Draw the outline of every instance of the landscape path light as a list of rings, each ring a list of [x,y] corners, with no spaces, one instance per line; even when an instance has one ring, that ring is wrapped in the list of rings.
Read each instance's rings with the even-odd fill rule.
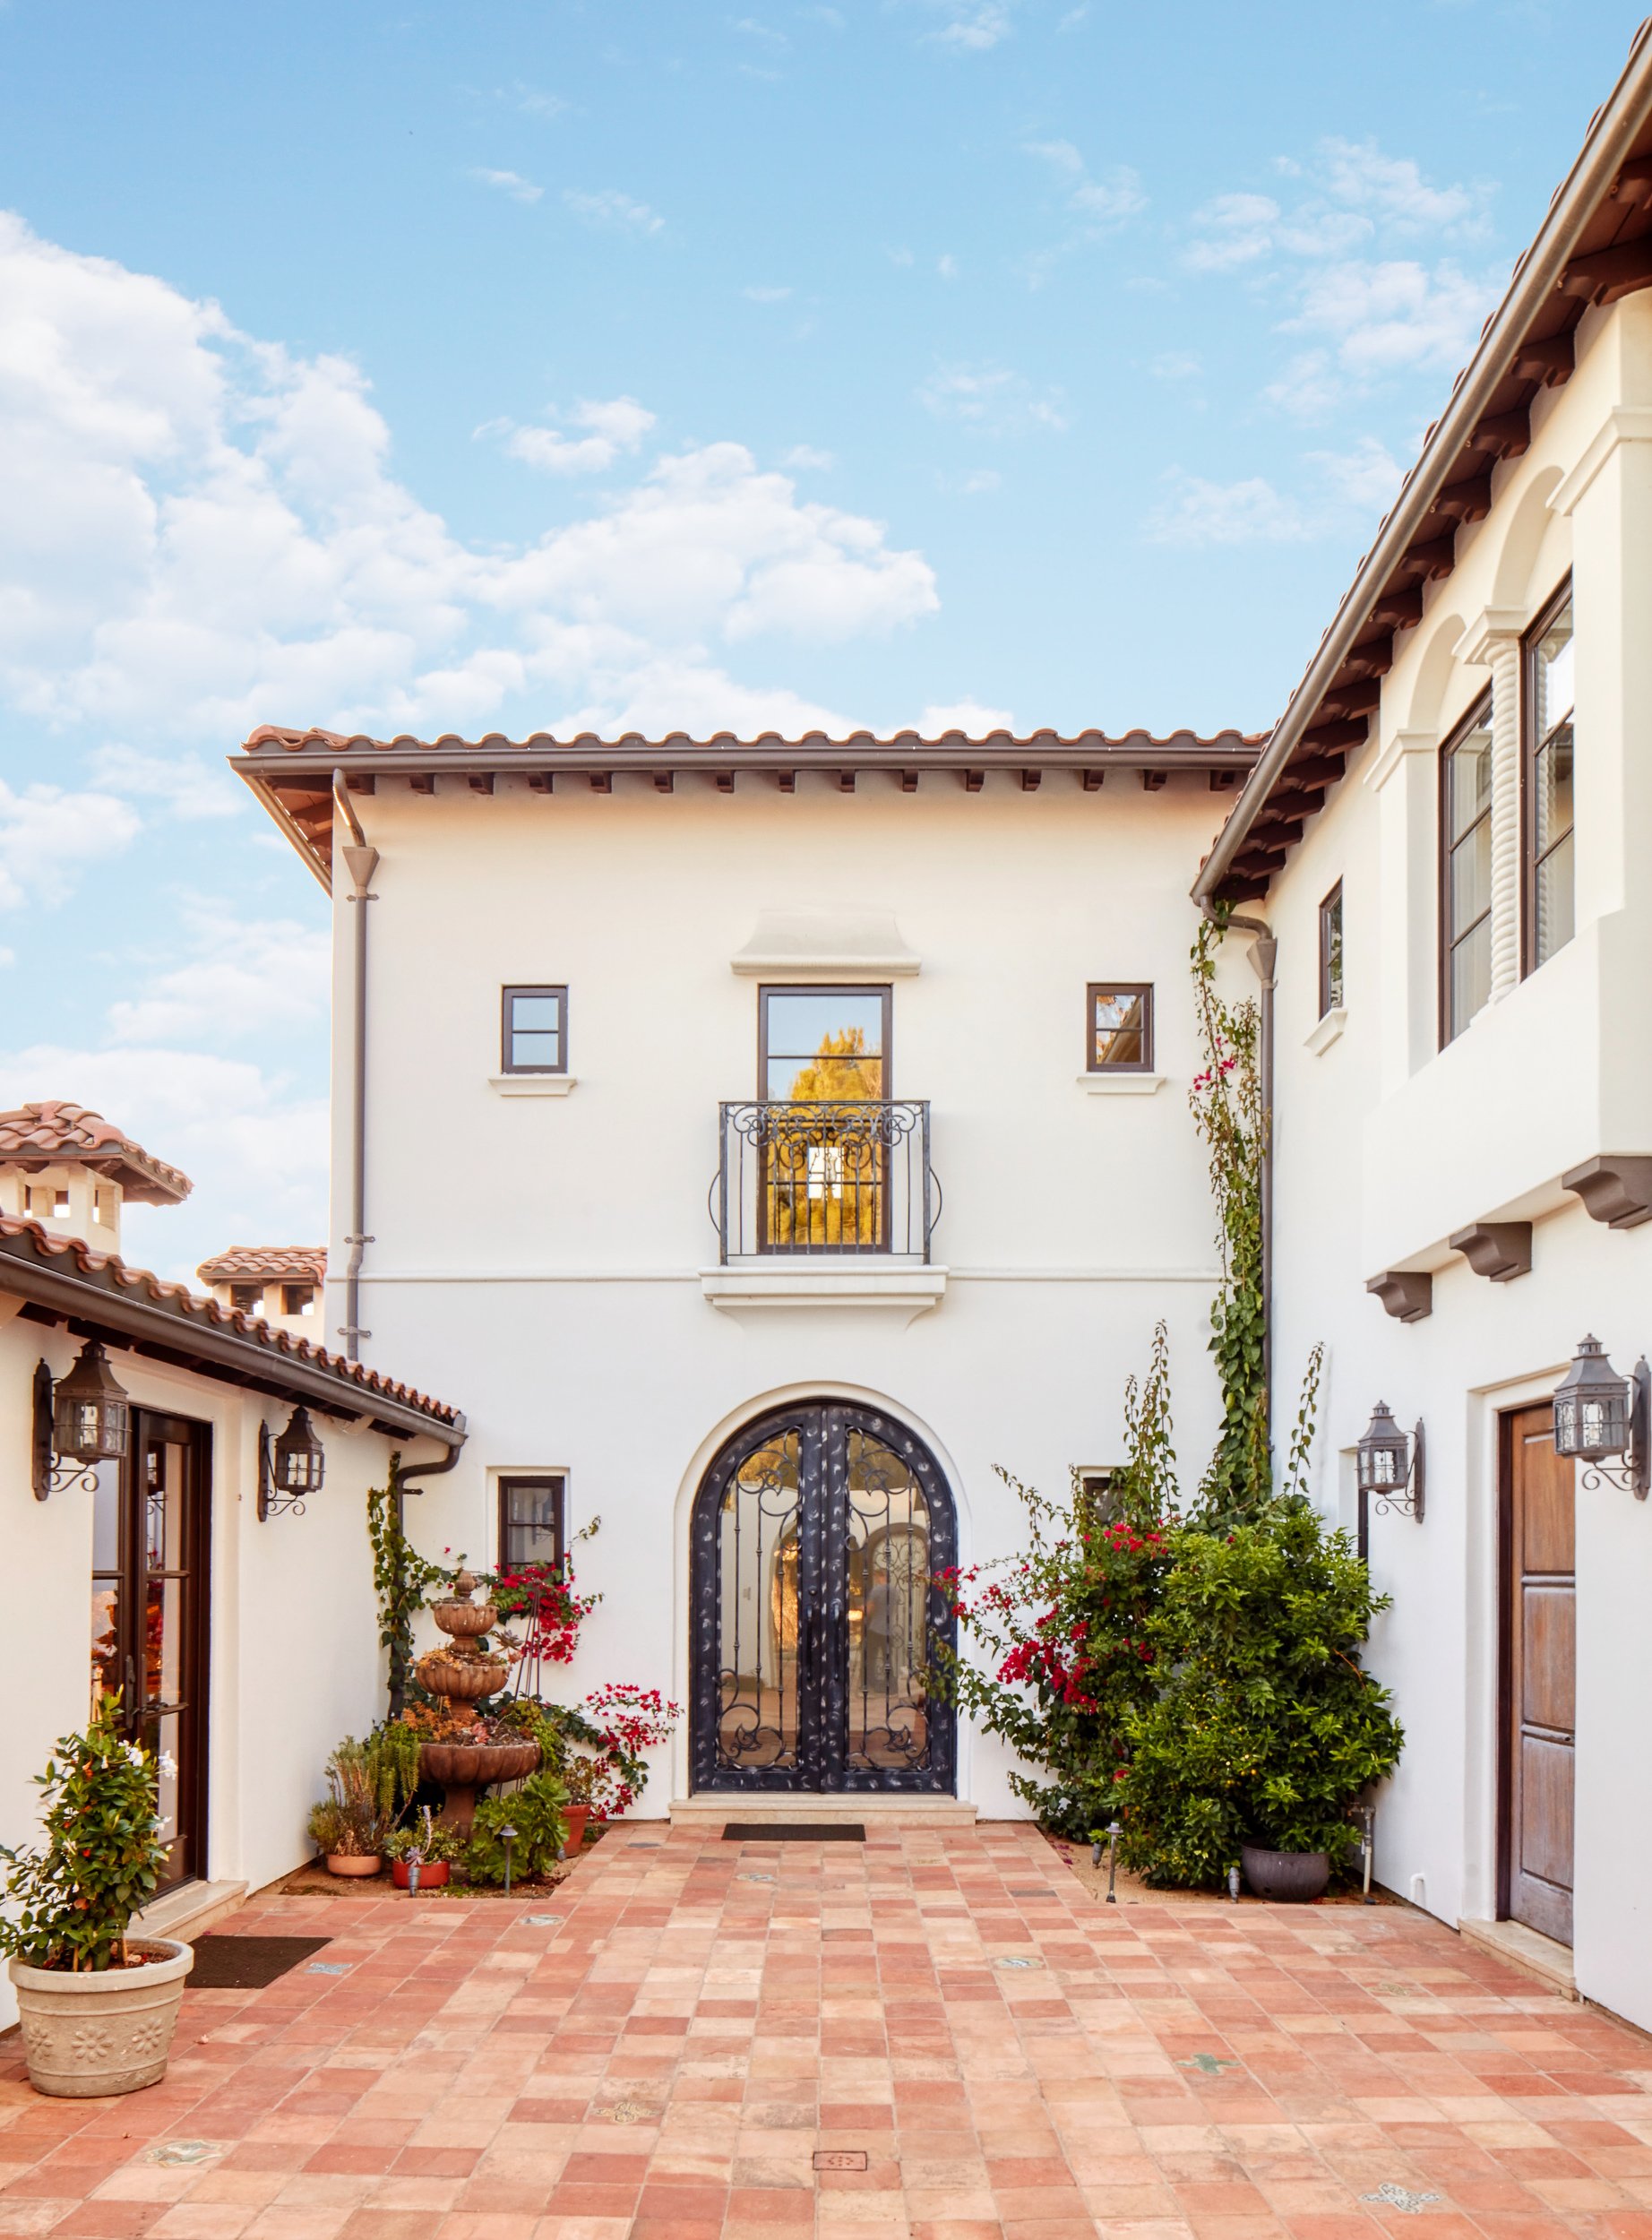
[[[1553,1398],[1554,1451],[1562,1458],[1585,1463],[1581,1484],[1591,1490],[1604,1482],[1633,1493],[1637,1499],[1646,1501],[1652,1478],[1652,1456],[1648,1452],[1648,1423],[1652,1409],[1652,1372],[1644,1355],[1629,1378],[1617,1374],[1598,1340],[1587,1334]]]

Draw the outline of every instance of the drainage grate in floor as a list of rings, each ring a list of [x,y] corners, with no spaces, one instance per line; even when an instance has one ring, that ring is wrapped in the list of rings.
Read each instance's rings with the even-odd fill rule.
[[[864,1825],[857,1823],[729,1823],[725,1824],[723,1840],[745,1842],[805,1841],[813,1842],[863,1842],[866,1839]]]
[[[205,1934],[194,1943],[194,1964],[185,1982],[189,1989],[265,1987],[331,1941],[324,1937],[259,1936],[218,1933]]]

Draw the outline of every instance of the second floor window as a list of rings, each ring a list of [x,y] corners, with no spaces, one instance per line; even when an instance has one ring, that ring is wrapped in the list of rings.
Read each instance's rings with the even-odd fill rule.
[[[864,986],[764,987],[760,990],[759,1086],[761,1098],[768,1102],[882,1100],[888,1098],[891,990],[887,986]]]
[[[1560,594],[1527,640],[1525,650],[1525,716],[1527,763],[1526,792],[1525,969],[1532,971],[1571,939],[1575,922],[1573,850],[1573,605],[1569,586]]]
[[[1087,1070],[1093,1073],[1151,1072],[1153,1064],[1153,990],[1151,985],[1114,983],[1090,984],[1088,989]]]
[[[503,988],[502,1071],[506,1073],[560,1073],[567,1072],[567,987],[515,986]]]
[[[1343,888],[1340,880],[1319,905],[1320,947],[1319,1008],[1321,1017],[1344,1005],[1343,924]]]
[[[1488,693],[1448,742],[1441,755],[1441,1043],[1449,1042],[1459,1035],[1489,998],[1491,965],[1492,700]]]

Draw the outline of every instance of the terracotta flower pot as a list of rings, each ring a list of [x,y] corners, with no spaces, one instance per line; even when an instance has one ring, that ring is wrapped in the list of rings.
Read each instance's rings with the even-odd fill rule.
[[[449,1657],[436,1650],[420,1659],[416,1670],[419,1683],[430,1693],[458,1702],[472,1702],[495,1693],[503,1686],[510,1670],[507,1658],[485,1654],[475,1658]]]
[[[332,1874],[343,1877],[364,1878],[377,1875],[382,1870],[383,1861],[379,1855],[332,1854],[325,1856],[326,1869]]]
[[[1323,1852],[1304,1853],[1275,1850],[1242,1844],[1242,1861],[1246,1882],[1257,1897],[1278,1902],[1309,1902],[1323,1895],[1329,1883],[1330,1870],[1329,1856]]]
[[[30,2081],[38,2091],[52,2097],[96,2098],[130,2093],[158,2082],[164,2075],[186,1977],[194,1964],[193,1949],[185,1943],[153,1938],[133,1945],[145,1957],[142,1965],[92,1973],[37,1968],[13,1958],[8,1969],[17,1993],[25,2055]]]
[[[566,1825],[564,1849],[565,1857],[578,1857],[582,1846],[587,1827],[590,1817],[591,1808],[589,1804],[571,1804],[564,1807],[563,1816]]]
[[[443,1887],[450,1882],[451,1865],[448,1861],[429,1861],[420,1864],[419,1886],[421,1891]],[[406,1890],[411,1889],[410,1863],[402,1857],[392,1861],[392,1881],[396,1888]]]

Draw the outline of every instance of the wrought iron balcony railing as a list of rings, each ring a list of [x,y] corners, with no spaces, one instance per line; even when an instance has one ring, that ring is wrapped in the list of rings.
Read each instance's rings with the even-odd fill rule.
[[[720,1108],[720,1162],[709,1202],[724,1262],[751,1254],[899,1255],[929,1262],[933,1231],[941,1209],[941,1190],[931,1166],[928,1102],[866,1100],[723,1103]]]

